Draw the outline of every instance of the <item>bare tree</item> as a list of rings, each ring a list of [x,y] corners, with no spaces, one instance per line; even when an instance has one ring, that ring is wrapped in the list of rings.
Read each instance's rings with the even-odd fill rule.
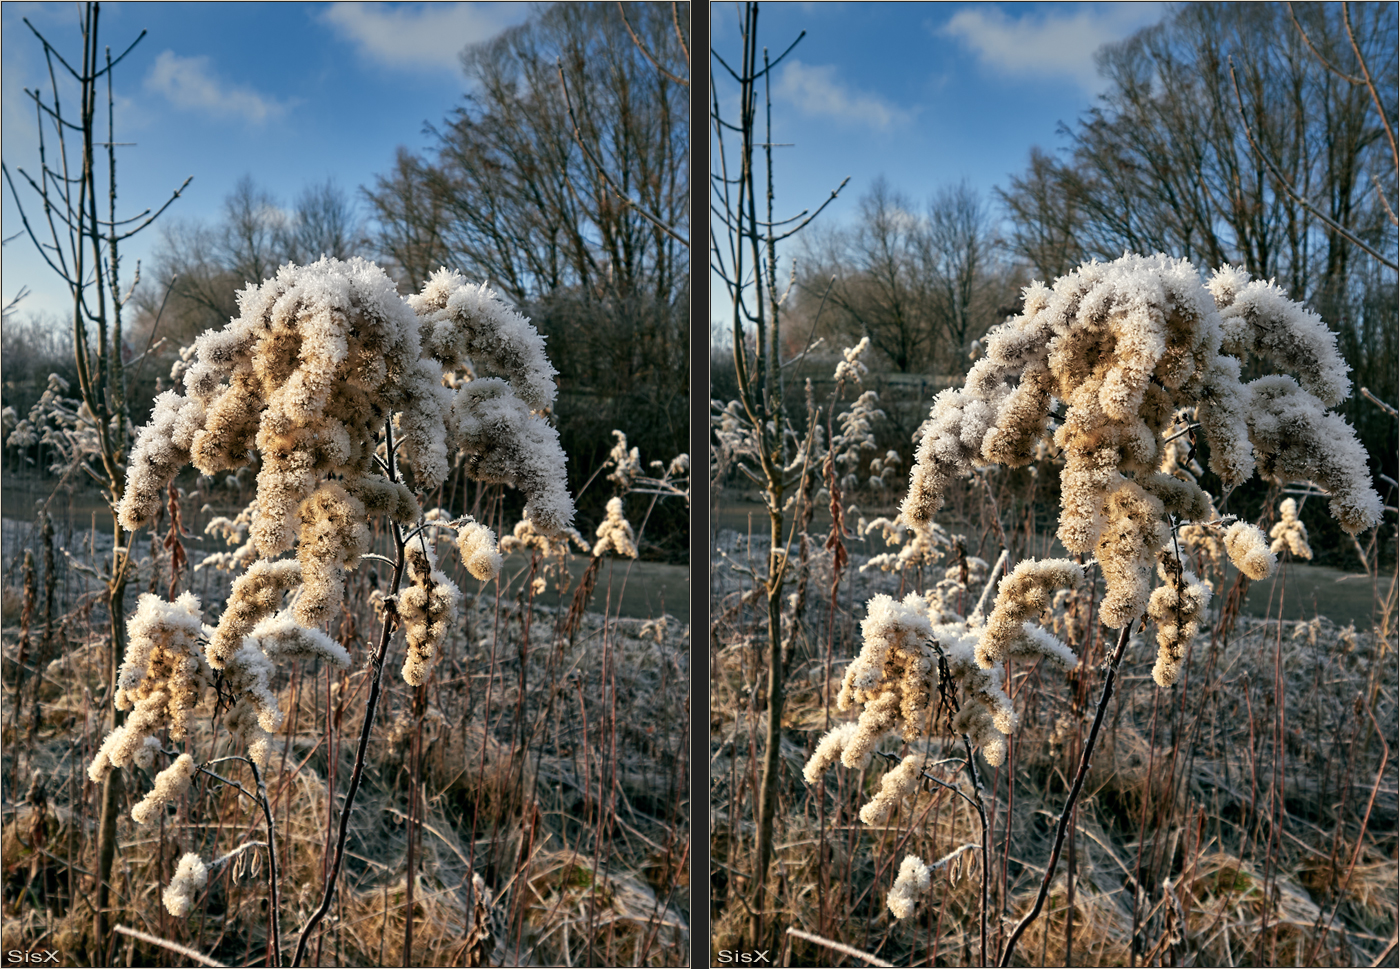
[[[31,192],[28,208],[6,163],[0,165],[30,241],[71,292],[73,341],[80,397],[91,419],[92,460],[100,466],[99,480],[113,509],[124,491],[131,423],[123,355],[123,312],[139,274],[123,289],[119,245],[152,224],[190,183],[188,178],[159,209],[117,219],[117,172],[114,124],[113,70],[145,35],[144,31],[118,56],[98,44],[100,5],[90,2],[81,9],[82,50],[75,67],[27,19],[23,21],[43,46],[50,79],[49,92],[25,90],[36,110],[39,134],[39,168],[36,175],[14,168]],[[95,959],[103,959],[110,945],[108,917],[111,872],[116,849],[116,821],[121,795],[121,779],[114,772],[103,782],[96,858],[94,917]],[[115,690],[118,658],[125,652],[124,599],[130,575],[130,537],[112,513],[113,557],[104,575],[109,632],[104,679],[109,692]],[[99,98],[105,81],[107,106],[106,140],[101,142]],[[64,107],[62,94],[75,84],[78,92],[77,117]],[[114,729],[125,717],[112,706],[108,725]],[[100,190],[107,200],[105,217],[99,214],[98,199]],[[36,201],[43,221],[37,224],[29,219]],[[106,173],[100,171],[105,147]]]
[[[996,310],[1006,302],[1005,269],[997,263],[996,253],[1001,244],[996,234],[988,211],[976,190],[964,181],[957,185],[940,189],[928,205],[926,244],[923,261],[933,282],[937,320],[947,349],[961,363],[971,342],[995,322]]]
[[[596,300],[647,294],[668,302],[689,276],[684,240],[688,235],[689,136],[686,91],[653,66],[654,57],[672,74],[687,73],[688,32],[677,32],[670,9],[660,4],[628,5],[626,22],[613,3],[553,5],[535,18],[463,53],[463,64],[474,91],[440,131],[435,159],[410,165],[401,157],[397,168],[405,178],[426,170],[435,201],[412,209],[439,221],[420,234],[441,239],[452,260],[479,278],[487,278],[518,302],[573,286]],[[411,213],[404,187],[384,198],[382,182],[375,207],[394,227],[385,248],[401,248],[402,219]]]
[[[908,198],[879,177],[861,200],[854,225],[824,232],[804,246],[801,288],[804,304],[815,305],[834,276],[828,299],[832,310],[828,328],[851,340],[866,336],[898,372],[933,371],[959,374],[965,367],[968,344],[996,320],[996,312],[1014,296],[990,214],[975,190],[965,183],[938,191],[921,214]]]
[[[304,187],[296,198],[291,219],[285,225],[286,236],[282,249],[286,259],[298,264],[313,262],[325,256],[341,259],[364,253],[369,246],[365,230],[352,199],[331,179]]]
[[[216,223],[178,222],[163,225],[152,274],[160,283],[137,291],[137,305],[142,313],[135,326],[146,331],[146,343],[158,335],[181,347],[208,328],[221,327],[238,314],[237,292],[273,276],[282,264],[312,262],[324,255],[343,258],[368,252],[369,241],[350,197],[331,180],[303,188],[291,209],[284,209],[276,197],[245,174],[225,199],[222,219]],[[162,320],[159,333],[151,332],[157,317]],[[171,279],[168,306],[164,287]]]
[[[834,311],[832,325],[857,338],[868,335],[874,348],[886,356],[897,371],[904,373],[926,369],[932,361],[937,333],[935,283],[926,260],[931,255],[926,225],[907,197],[891,188],[881,176],[861,199],[854,226],[825,232],[805,246],[803,288],[809,300],[817,301],[834,275],[829,298]]]
[[[401,145],[397,150],[394,167],[389,174],[376,176],[374,189],[363,188],[362,193],[370,204],[376,226],[376,245],[387,258],[400,284],[414,291],[420,290],[430,274],[449,260],[444,234],[446,217],[441,196],[432,189],[430,164]]]
[[[1279,5],[1199,5],[1185,6],[1166,21],[1099,51],[1100,69],[1111,85],[1098,106],[1070,130],[1071,151],[1062,162],[1034,154],[1029,174],[1014,181],[1004,198],[1017,221],[1017,249],[1041,270],[1083,257],[1116,258],[1125,249],[1168,252],[1204,265],[1239,264],[1253,275],[1278,279],[1293,298],[1311,300],[1346,276],[1352,245],[1314,214],[1314,210],[1380,252],[1393,245],[1394,230],[1373,184],[1394,185],[1393,160],[1368,88],[1350,84],[1321,67]],[[1355,32],[1359,42],[1394,89],[1394,7],[1364,4],[1367,23]],[[1338,11],[1326,5],[1305,10],[1313,42],[1340,61],[1347,43]],[[1245,110],[1245,132],[1235,91],[1237,81]],[[1267,165],[1250,145],[1251,136],[1271,161]],[[1069,259],[1054,259],[1054,245],[1061,244]]]

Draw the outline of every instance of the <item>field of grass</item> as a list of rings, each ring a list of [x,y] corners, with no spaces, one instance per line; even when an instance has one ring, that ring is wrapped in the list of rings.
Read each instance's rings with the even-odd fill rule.
[[[1011,964],[1040,966],[1242,965],[1396,966],[1400,766],[1397,762],[1397,647],[1394,570],[1346,573],[1284,558],[1272,580],[1250,583],[1229,567],[1211,574],[1217,592],[1175,687],[1160,689],[1150,674],[1157,650],[1152,628],[1135,629],[1042,914],[1020,939]],[[764,743],[767,618],[759,588],[766,566],[767,516],[738,491],[719,494],[711,582],[714,597],[711,654],[712,955],[765,950],[775,966],[993,965],[1037,894],[1117,633],[1091,620],[1103,579],[1040,619],[1080,653],[1079,668],[1065,675],[1044,662],[1011,661],[1006,688],[1020,717],[1005,762],[995,768],[975,753],[977,791],[963,742],[946,727],[947,710],[936,701],[928,734],[907,743],[890,736],[867,770],[831,769],[813,786],[802,772],[822,733],[854,715],[835,706],[845,668],[860,649],[860,623],[870,596],[929,590],[953,561],[892,573],[861,569],[884,543],[848,538],[850,562],[836,574],[827,544],[831,519],[819,511],[808,527],[804,564],[790,571],[788,590],[807,586],[787,665],[775,847],[759,937],[751,898],[756,798]],[[950,501],[948,531],[965,535],[968,552],[992,561],[999,547],[997,513],[1010,522],[1029,505],[1002,491],[961,486]],[[893,763],[921,751],[933,775],[882,824],[866,825],[856,816]],[[955,860],[935,870],[910,919],[896,920],[885,901],[907,854],[931,863],[961,849]],[[1054,554],[1051,534],[1008,526],[1013,564],[1025,556]],[[889,511],[887,497],[856,497],[868,519]],[[985,589],[974,568],[962,601],[967,614]],[[989,848],[982,859],[977,799],[986,809]],[[789,562],[797,563],[804,538],[795,533]]]
[[[399,679],[403,639],[393,640],[338,892],[329,915],[311,939],[307,965],[686,965],[689,961],[689,633],[684,576],[648,574],[662,565],[600,560],[591,574],[592,595],[576,596],[587,557],[570,564],[565,590],[544,563],[519,553],[509,558],[500,583],[471,580],[454,555],[441,566],[464,592],[464,606],[421,692]],[[91,884],[101,790],[86,769],[103,737],[108,709],[106,614],[95,575],[110,553],[111,537],[91,530],[96,495],[55,498],[53,548],[10,495],[4,524],[3,887],[3,949],[61,953],[60,965],[191,965],[170,947],[118,933],[104,952],[94,946]],[[273,687],[286,720],[276,733],[265,781],[277,832],[284,961],[321,895],[340,802],[348,786],[370,678],[366,663],[380,632],[370,594],[383,578],[369,561],[350,576],[343,609],[328,631],[353,657],[348,671],[305,659],[280,668]],[[212,873],[187,918],[173,918],[160,901],[182,854],[195,851],[206,861],[266,836],[262,811],[236,788],[201,776],[155,823],[136,825],[129,810],[152,785],[151,770],[125,769],[110,921],[229,965],[269,964],[268,865],[262,849],[247,850]],[[138,535],[133,554],[139,565],[126,607],[149,589],[170,596],[171,562],[164,526]],[[191,492],[184,501],[185,548],[192,564],[223,547],[202,534],[209,517],[237,510],[232,495],[199,512],[203,498]],[[206,701],[184,746],[204,763],[235,752],[217,707]],[[228,573],[185,568],[175,580],[215,614],[228,594]],[[226,764],[227,779],[252,786],[241,764]],[[536,597],[530,579],[544,577],[549,588]],[[25,549],[35,572],[26,596]],[[374,548],[387,553],[386,535],[375,534]]]

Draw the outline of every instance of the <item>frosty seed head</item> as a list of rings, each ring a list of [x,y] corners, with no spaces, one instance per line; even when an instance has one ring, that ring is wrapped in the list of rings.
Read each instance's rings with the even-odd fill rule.
[[[163,901],[170,914],[178,918],[183,918],[189,915],[193,904],[194,895],[207,884],[208,868],[195,853],[186,853],[179,861],[176,871],[163,895]]]
[[[623,514],[623,500],[619,497],[614,497],[607,501],[605,519],[598,527],[595,533],[598,539],[592,550],[593,557],[600,557],[610,551],[617,555],[628,558],[637,558],[638,553],[635,543],[635,534],[632,527]]]
[[[901,515],[909,525],[931,522],[948,482],[983,464],[1023,465],[1050,431],[1050,402],[1056,398],[1068,407],[1053,439],[1065,454],[1059,538],[1069,551],[1094,555],[1109,584],[1101,616],[1107,625],[1119,628],[1139,617],[1147,606],[1154,556],[1166,537],[1170,519],[1201,521],[1211,514],[1209,499],[1181,469],[1179,452],[1164,453],[1164,434],[1181,411],[1192,409],[1210,450],[1210,468],[1231,488],[1256,471],[1281,480],[1313,480],[1330,493],[1332,515],[1352,534],[1377,522],[1382,509],[1352,427],[1325,408],[1342,400],[1350,386],[1333,336],[1319,318],[1273,286],[1225,266],[1206,285],[1186,260],[1127,255],[1110,263],[1087,262],[1049,289],[1038,283],[1026,289],[1024,313],[988,333],[985,356],[976,362],[963,385],[938,394],[922,434]],[[1298,375],[1269,374],[1246,385],[1240,381],[1241,362],[1254,357]],[[1266,571],[1262,554],[1250,564],[1256,572]]]
[[[1271,540],[1270,551],[1276,555],[1286,550],[1298,558],[1312,559],[1312,551],[1308,542],[1307,530],[1298,516],[1297,505],[1293,498],[1286,498],[1279,505],[1280,520],[1270,529],[1269,536]]]

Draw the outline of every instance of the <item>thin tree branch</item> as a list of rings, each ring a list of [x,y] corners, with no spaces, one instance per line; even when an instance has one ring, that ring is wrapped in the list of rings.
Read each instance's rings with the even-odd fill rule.
[[[662,66],[640,39],[634,31],[627,18],[625,5],[619,0],[617,0],[619,15],[631,39],[636,47],[652,64],[663,76],[675,83],[687,88],[691,85],[688,79],[680,78]],[[673,13],[676,5],[672,3]],[[684,43],[681,47],[684,51]],[[687,51],[687,62],[689,60]]]
[[[1289,181],[1264,152],[1257,142],[1245,116],[1243,101],[1231,57],[1229,64],[1229,72],[1232,82],[1242,125],[1248,140],[1255,154],[1265,165],[1287,195],[1321,221],[1330,229],[1390,269],[1400,270],[1400,264],[1384,256],[1319,210],[1295,190]]]

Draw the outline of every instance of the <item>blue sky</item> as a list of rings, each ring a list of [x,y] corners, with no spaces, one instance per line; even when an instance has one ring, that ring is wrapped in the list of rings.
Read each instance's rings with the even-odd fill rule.
[[[1167,7],[1156,3],[1011,4],[915,3],[765,3],[759,10],[759,41],[775,57],[805,29],[808,33],[776,70],[772,87],[774,142],[794,144],[775,151],[775,217],[782,218],[822,202],[846,175],[852,180],[820,219],[831,226],[854,216],[859,199],[879,175],[920,206],[940,188],[965,179],[985,197],[1025,169],[1032,146],[1054,149],[1064,143],[1056,133],[1060,122],[1070,124],[1091,106],[1101,86],[1094,68],[1093,51],[1162,19]],[[711,7],[712,47],[737,70],[739,17],[733,3]],[[712,319],[724,319],[729,309],[720,289],[712,282]],[[735,90],[733,84],[718,84],[721,94]]]
[[[390,168],[396,146],[425,147],[424,122],[440,123],[466,90],[456,57],[463,46],[486,39],[529,15],[523,4],[117,3],[102,6],[101,38],[119,51],[145,27],[149,34],[117,70],[117,141],[137,143],[119,150],[119,208],[126,216],[160,203],[190,174],[195,180],[163,218],[215,220],[236,181],[246,173],[288,206],[303,187],[330,177],[351,194]],[[985,194],[1024,167],[1031,145],[1055,147],[1057,124],[1072,121],[1090,105],[1098,86],[1091,55],[1100,44],[1124,37],[1164,14],[1160,4],[764,3],[760,18],[761,39],[777,53],[804,29],[809,33],[775,74],[775,141],[795,143],[777,151],[778,211],[787,214],[819,202],[848,174],[852,181],[822,219],[829,225],[848,219],[877,175],[920,203],[941,186],[966,178]],[[67,55],[78,51],[76,4],[3,4],[3,150],[10,170],[37,168],[34,114],[21,89],[47,86],[40,47],[20,18],[26,17]],[[3,297],[7,301],[25,284],[33,291],[21,311],[67,314],[64,293],[22,237],[3,249]],[[711,7],[712,42],[723,55],[737,53],[736,7],[727,3]],[[125,272],[156,247],[158,227],[123,248]],[[5,237],[21,228],[7,190],[3,208]]]
[[[350,194],[391,168],[396,146],[425,147],[424,122],[440,124],[466,91],[456,54],[467,44],[484,40],[529,16],[525,4],[464,3],[458,4],[103,3],[98,37],[117,54],[145,29],[149,33],[116,71],[116,141],[136,144],[118,150],[119,218],[162,203],[188,175],[194,180],[162,219],[217,219],[225,198],[244,174],[289,206],[303,188],[331,177]],[[23,88],[48,90],[41,45],[21,20],[26,17],[66,58],[80,56],[77,4],[5,2],[3,6],[3,156],[18,183],[17,167],[34,174],[38,166],[35,111]],[[68,314],[70,306],[62,288],[23,236],[3,246],[3,299],[8,302],[25,284],[33,291],[19,312]],[[124,278],[157,244],[158,225],[123,248]],[[7,188],[3,212],[5,237],[23,229]]]

